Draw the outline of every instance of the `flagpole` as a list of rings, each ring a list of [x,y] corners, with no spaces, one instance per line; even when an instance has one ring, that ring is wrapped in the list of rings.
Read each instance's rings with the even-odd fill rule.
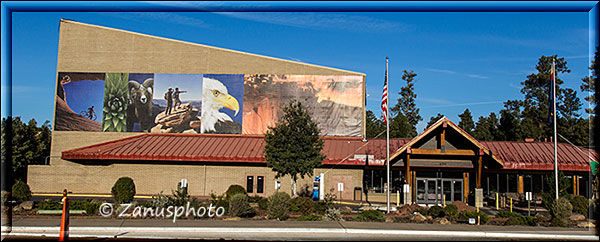
[[[386,95],[386,110],[388,110],[386,113],[386,150],[387,178],[387,213],[391,212],[390,211],[390,192],[391,188],[390,179],[390,162],[389,158],[390,154],[389,149],[389,95]],[[390,58],[386,57],[386,85],[388,85],[388,94],[389,92],[389,80],[388,75],[389,77],[388,65],[389,59]]]
[[[553,104],[554,106],[553,111],[553,115],[554,137],[554,158],[555,180],[555,199],[558,200],[559,196],[558,173],[557,152],[557,130],[556,103],[556,76],[555,61],[553,57],[552,70],[552,76]]]

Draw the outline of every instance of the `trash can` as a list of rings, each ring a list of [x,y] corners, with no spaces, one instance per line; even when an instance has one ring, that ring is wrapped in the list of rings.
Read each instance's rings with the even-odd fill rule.
[[[357,201],[361,201],[362,199],[362,188],[360,187],[354,187],[354,200]]]

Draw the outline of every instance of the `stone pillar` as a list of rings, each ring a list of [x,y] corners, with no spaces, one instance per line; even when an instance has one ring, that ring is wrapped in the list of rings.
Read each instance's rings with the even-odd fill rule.
[[[483,189],[481,188],[476,188],[475,191],[475,196],[476,206],[481,207],[479,208],[483,207]]]

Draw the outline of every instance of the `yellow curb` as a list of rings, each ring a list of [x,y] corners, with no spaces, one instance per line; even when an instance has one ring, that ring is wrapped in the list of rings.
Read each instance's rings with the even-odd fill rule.
[[[112,195],[102,194],[68,194],[68,197],[95,197],[112,198]],[[48,193],[33,193],[32,196],[47,196],[62,197],[62,194]],[[153,196],[141,195],[134,195],[134,198],[140,198],[151,199],[152,197]]]
[[[335,203],[350,205],[357,205],[359,206],[363,204],[361,203],[356,203],[348,202],[338,201]]]

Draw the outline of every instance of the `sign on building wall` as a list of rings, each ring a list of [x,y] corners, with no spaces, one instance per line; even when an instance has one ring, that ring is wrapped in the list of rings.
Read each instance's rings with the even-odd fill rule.
[[[282,115],[281,108],[292,100],[299,100],[312,112],[313,118],[318,124],[324,136],[361,136],[363,116],[363,76],[282,75],[264,74],[180,74],[158,73],[59,73],[57,89],[54,130],[65,131],[184,133],[253,134],[263,134],[269,126],[274,126]]]

